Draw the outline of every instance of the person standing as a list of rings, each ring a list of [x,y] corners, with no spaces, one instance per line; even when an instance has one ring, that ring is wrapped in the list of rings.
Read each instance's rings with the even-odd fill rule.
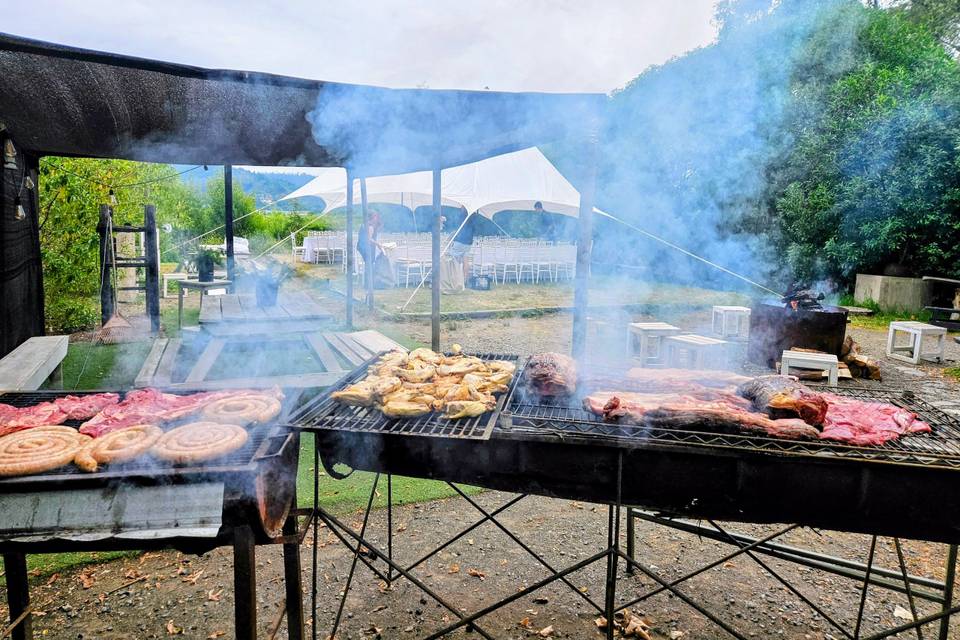
[[[473,214],[467,213],[466,207],[462,207],[462,211],[465,216],[465,220],[454,237],[451,247],[449,251],[449,255],[460,263],[462,270],[465,283],[469,278],[471,265],[469,255],[474,239],[477,214]]]

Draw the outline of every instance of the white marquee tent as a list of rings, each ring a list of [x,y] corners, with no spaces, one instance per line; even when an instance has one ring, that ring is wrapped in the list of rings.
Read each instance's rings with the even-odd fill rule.
[[[537,147],[526,149],[443,170],[441,174],[442,204],[450,206],[464,206],[470,212],[478,212],[485,217],[492,218],[499,211],[533,209],[534,202],[541,201],[546,210],[574,217],[579,213],[580,194]],[[432,204],[432,173],[427,171],[397,175],[366,178],[369,202],[395,204],[412,208]],[[326,204],[325,212],[344,205],[346,201],[346,171],[341,168],[333,168],[323,172],[310,182],[284,197],[283,200],[307,196],[318,196],[324,199]],[[357,179],[354,190],[354,204],[360,204],[360,187]]]

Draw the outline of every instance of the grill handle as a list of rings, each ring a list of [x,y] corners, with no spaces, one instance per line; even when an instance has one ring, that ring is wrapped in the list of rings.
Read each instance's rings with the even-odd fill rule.
[[[285,450],[296,434],[292,431],[287,433],[275,434],[267,437],[261,450],[255,457],[255,460],[264,460],[279,457],[283,454]],[[271,444],[282,438],[282,442],[272,454],[267,452],[274,448]]]

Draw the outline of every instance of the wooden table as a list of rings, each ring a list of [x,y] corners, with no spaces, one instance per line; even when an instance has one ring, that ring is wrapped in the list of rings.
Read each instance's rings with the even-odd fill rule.
[[[202,301],[210,296],[203,295],[213,289],[226,289],[232,282],[226,279],[219,280],[215,279],[209,282],[204,282],[197,280],[186,279],[177,281],[179,286],[178,297],[178,329],[182,327],[183,296],[187,289],[194,289],[200,291],[202,308]]]
[[[221,296],[207,296],[202,299],[199,320],[202,327],[211,334],[219,336],[246,335],[261,333],[270,335],[279,332],[303,332],[315,330],[319,322],[325,322],[333,319],[333,315],[316,301],[303,292],[285,293],[281,292],[274,307],[258,307],[254,294],[229,294]]]

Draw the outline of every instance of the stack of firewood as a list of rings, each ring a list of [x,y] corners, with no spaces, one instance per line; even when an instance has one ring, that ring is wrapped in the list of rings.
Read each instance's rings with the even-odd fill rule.
[[[846,336],[838,361],[838,377],[847,379],[860,378],[880,381],[882,379],[880,365],[876,360],[861,353],[859,344],[850,336]],[[794,369],[791,373],[802,380],[819,380],[826,377],[826,372],[817,371],[799,372]],[[814,349],[794,347],[793,351],[816,353],[825,353]]]

